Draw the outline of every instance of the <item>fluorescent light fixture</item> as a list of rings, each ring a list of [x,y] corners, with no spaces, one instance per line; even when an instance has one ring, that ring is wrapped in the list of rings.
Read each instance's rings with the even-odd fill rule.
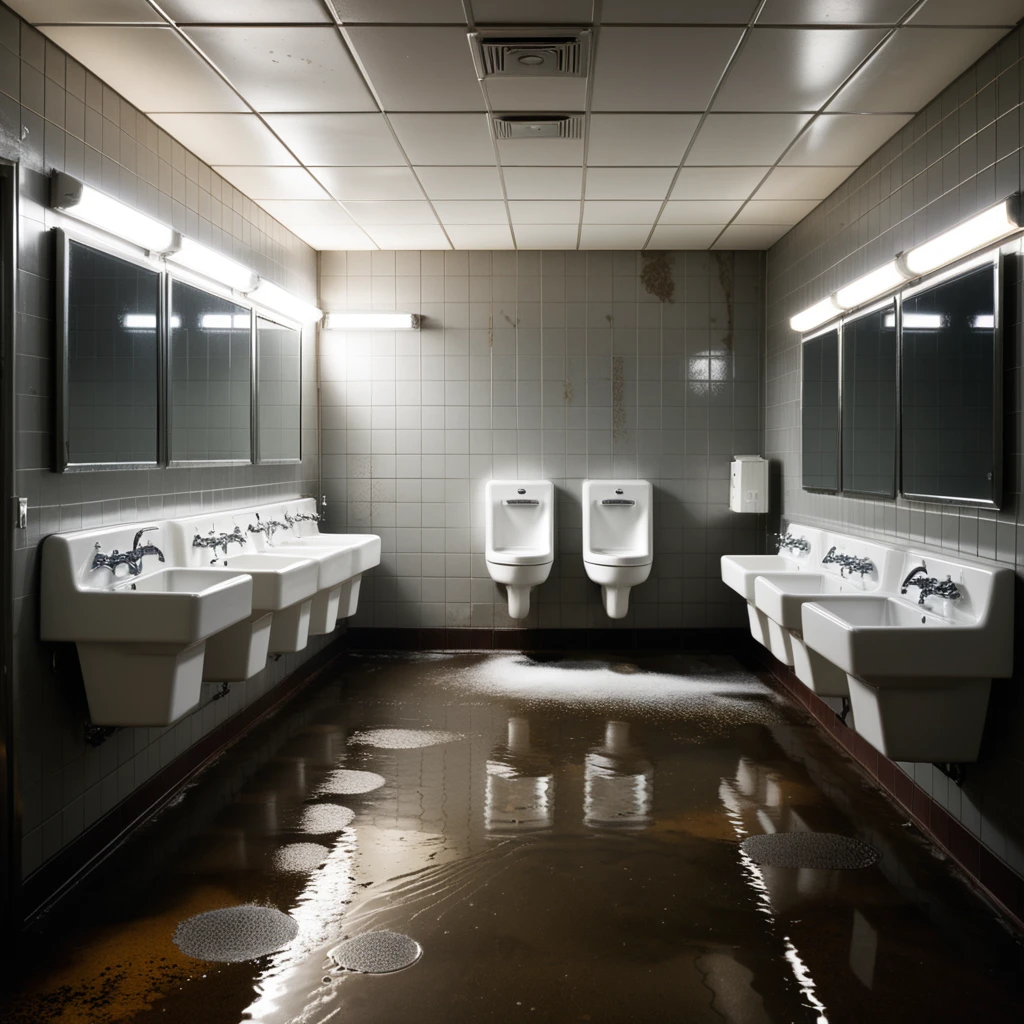
[[[123,319],[123,327],[127,330],[155,330],[157,325],[157,318],[155,314],[126,314]],[[170,319],[170,326],[177,329],[181,324],[180,317],[173,315]]]
[[[986,330],[993,330],[995,326],[995,319],[993,314],[977,315],[971,319],[971,327],[975,329]]]
[[[251,314],[206,313],[200,317],[200,328],[214,330],[249,329],[251,325]]]
[[[180,247],[177,251],[167,254],[167,260],[220,283],[239,292],[248,292],[256,286],[257,276],[252,270],[208,247],[188,238],[182,238]]]
[[[63,172],[54,172],[51,178],[50,193],[50,205],[55,210],[121,238],[146,250],[163,253],[175,249],[180,243],[180,235],[170,227],[101,192]]]
[[[301,323],[310,323],[320,320],[323,314],[320,309],[294,296],[271,282],[259,279],[256,287],[246,294],[252,301]]]
[[[912,277],[926,274],[1018,231],[1021,225],[1019,194],[1009,198],[930,240],[911,249],[900,257],[901,262]]]
[[[834,296],[835,303],[844,310],[852,309],[896,289],[908,278],[898,265],[897,260],[893,260],[838,290]]]
[[[327,312],[323,329],[330,330],[412,330],[420,328],[420,314],[392,312]]]
[[[941,314],[925,313],[904,313],[902,318],[903,328],[915,330],[939,330],[943,325],[943,318]],[[886,327],[895,327],[895,314],[888,314],[885,318],[884,323]]]
[[[791,318],[789,323],[792,330],[802,333],[813,329],[838,315],[842,310],[834,301],[831,295]]]

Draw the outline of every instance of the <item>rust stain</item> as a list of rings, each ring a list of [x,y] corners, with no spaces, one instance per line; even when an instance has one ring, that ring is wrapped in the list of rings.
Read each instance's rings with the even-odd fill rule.
[[[514,319],[502,310],[502,315],[505,320],[510,326],[514,328],[518,328],[519,324],[519,318]]]
[[[574,398],[574,392],[572,380],[566,379],[563,382],[563,400],[565,405],[572,405]]]
[[[640,278],[647,292],[654,295],[662,302],[674,302],[675,281],[672,276],[672,270],[674,263],[674,259],[668,252],[650,251],[645,251],[640,254],[644,260]]]
[[[725,300],[727,314],[726,332],[722,339],[727,350],[731,351],[733,347],[734,335],[734,296],[735,274],[735,253],[730,251],[715,251],[711,254],[718,266],[719,279]]]
[[[626,416],[624,401],[624,356],[612,356],[612,432],[613,442],[622,442],[627,439]]]

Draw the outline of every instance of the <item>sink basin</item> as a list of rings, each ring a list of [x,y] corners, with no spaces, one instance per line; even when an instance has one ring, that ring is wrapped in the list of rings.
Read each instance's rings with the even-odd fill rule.
[[[811,566],[806,556],[802,561],[785,555],[775,555],[727,555],[721,557],[721,574],[723,582],[751,604],[755,601],[755,582],[758,576],[768,573],[801,573]]]
[[[253,608],[265,611],[280,611],[298,602],[310,599],[318,588],[319,568],[317,562],[310,558],[265,552],[228,556],[223,565],[232,571],[248,573],[253,579]]]

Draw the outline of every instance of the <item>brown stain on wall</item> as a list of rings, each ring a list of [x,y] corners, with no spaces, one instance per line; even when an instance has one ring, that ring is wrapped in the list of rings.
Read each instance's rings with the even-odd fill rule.
[[[626,416],[624,402],[624,356],[612,356],[612,365],[611,389],[612,397],[612,436],[613,442],[623,442],[627,439]]]
[[[572,381],[566,378],[563,382],[563,400],[565,405],[572,405],[574,398],[574,390]]]
[[[734,306],[735,284],[735,253],[730,251],[716,251],[711,253],[718,267],[719,280],[725,300],[727,313],[726,332],[722,339],[727,350],[731,351],[733,347],[734,335]]]
[[[674,295],[675,283],[672,274],[674,259],[669,253],[656,251],[645,251],[641,253],[643,264],[640,279],[648,293],[654,295],[662,302],[674,302]]]

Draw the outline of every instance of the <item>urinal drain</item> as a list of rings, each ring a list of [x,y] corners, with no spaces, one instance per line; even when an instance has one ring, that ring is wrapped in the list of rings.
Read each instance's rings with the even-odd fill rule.
[[[200,913],[180,923],[173,936],[174,943],[185,955],[200,960],[230,963],[252,960],[281,949],[298,934],[298,925],[292,917],[273,908],[255,905],[243,905]]]
[[[405,935],[388,931],[366,932],[345,941],[330,951],[329,955],[340,969],[362,973],[377,974],[391,973],[412,966],[422,955],[422,947],[413,939]]]
[[[378,774],[372,772],[346,769],[339,769],[329,773],[317,791],[323,794],[332,794],[349,795],[366,793],[382,787],[385,783],[385,779]]]
[[[280,872],[305,874],[313,872],[325,861],[330,852],[327,847],[317,843],[309,843],[299,842],[285,845],[275,851],[273,861],[275,869]]]
[[[311,805],[305,808],[299,826],[300,830],[308,834],[324,834],[342,831],[350,825],[355,815],[353,810],[341,805],[329,803]]]
[[[791,832],[749,836],[739,846],[757,865],[770,867],[833,870],[861,869],[875,864],[880,858],[880,852],[873,847],[855,838],[836,834],[805,832]]]
[[[379,728],[356,732],[348,738],[348,743],[387,749],[411,749],[428,747],[460,741],[465,738],[463,734],[439,730],[425,730],[386,728]]]

